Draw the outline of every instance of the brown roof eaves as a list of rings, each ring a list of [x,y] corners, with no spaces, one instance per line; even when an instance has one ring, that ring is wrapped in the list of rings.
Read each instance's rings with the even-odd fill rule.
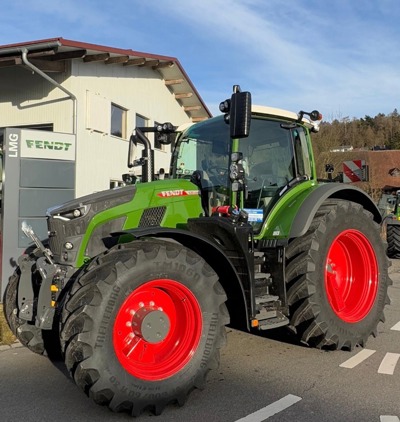
[[[176,66],[176,70],[172,71],[168,69],[172,66],[161,67],[157,69],[164,79],[169,79],[169,75],[178,75],[175,77],[171,77],[171,79],[183,79],[191,92],[191,96],[185,97],[178,94],[183,94],[179,88],[179,85],[169,85],[168,87],[176,97],[176,99],[182,106],[195,111],[186,111],[190,118],[191,117],[193,121],[197,121],[211,117],[211,113],[177,58],[168,56],[151,54],[127,49],[123,49],[71,40],[59,37],[5,45],[0,45],[0,57],[5,57],[9,56],[14,52],[22,51],[25,48],[33,51],[34,46],[36,51],[44,51],[53,49],[59,51],[65,49],[82,49],[92,54],[99,53],[108,53],[110,57],[127,56],[131,59],[143,58],[147,61],[158,61],[166,65],[170,63]]]

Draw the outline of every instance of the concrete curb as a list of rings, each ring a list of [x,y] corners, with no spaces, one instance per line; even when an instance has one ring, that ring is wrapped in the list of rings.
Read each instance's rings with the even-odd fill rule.
[[[389,268],[389,274],[398,273],[400,272],[400,260],[398,259],[390,259],[391,265]]]
[[[14,349],[19,348],[24,346],[18,341],[17,341],[9,345],[0,345],[0,353],[4,351],[11,350],[9,349]]]

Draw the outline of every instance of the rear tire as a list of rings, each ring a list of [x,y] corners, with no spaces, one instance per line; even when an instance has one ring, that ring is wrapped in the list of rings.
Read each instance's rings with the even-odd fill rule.
[[[156,414],[160,414],[166,405],[173,402],[183,405],[190,391],[204,386],[206,374],[219,366],[219,350],[226,340],[225,326],[229,321],[225,305],[226,297],[215,273],[200,256],[178,244],[155,240],[138,241],[117,246],[97,258],[77,277],[65,302],[61,325],[61,340],[65,356],[65,363],[77,385],[98,404],[105,405],[115,412],[126,411],[137,417],[144,409],[149,409]]]
[[[384,321],[383,308],[389,301],[387,293],[388,286],[391,282],[388,275],[388,261],[380,234],[379,225],[374,222],[371,214],[360,205],[349,201],[331,200],[325,202],[316,214],[309,230],[305,235],[290,242],[286,252],[286,267],[287,295],[290,308],[290,327],[304,344],[321,348],[352,350],[357,344],[364,346],[370,334],[376,336],[378,322]]]
[[[386,230],[387,232],[387,242],[388,246],[387,253],[390,258],[399,259],[400,257],[400,225],[387,224]]]

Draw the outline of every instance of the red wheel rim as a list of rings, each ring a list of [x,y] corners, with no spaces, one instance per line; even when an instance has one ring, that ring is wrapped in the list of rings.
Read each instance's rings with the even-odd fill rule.
[[[378,266],[376,256],[373,248],[371,244],[364,234],[356,230],[345,230],[335,238],[328,252],[325,270],[325,286],[329,303],[335,313],[344,321],[348,323],[356,323],[363,319],[370,311],[375,301],[378,288]]]
[[[114,323],[113,340],[114,349],[117,357],[122,366],[132,375],[143,380],[159,380],[167,378],[179,372],[188,362],[192,357],[196,350],[200,341],[202,330],[202,314],[198,301],[190,290],[182,284],[176,281],[168,279],[159,279],[145,283],[133,291],[126,299],[119,310]]]

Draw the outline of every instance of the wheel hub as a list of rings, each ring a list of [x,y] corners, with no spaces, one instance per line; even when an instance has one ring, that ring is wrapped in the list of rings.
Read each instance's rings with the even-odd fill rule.
[[[132,328],[135,335],[139,336],[146,341],[153,344],[163,341],[168,335],[170,328],[170,321],[166,313],[161,310],[149,308],[142,308],[134,314],[132,321]]]
[[[177,281],[169,279],[155,279],[140,285],[129,294],[121,305],[114,322],[113,337],[114,350],[120,363],[131,375],[144,380],[159,380],[167,378],[179,372],[192,358],[200,342],[202,333],[202,314],[200,306],[195,296],[188,287]]]
[[[357,323],[367,316],[374,305],[378,289],[378,278],[379,270],[376,255],[372,245],[366,236],[362,233],[354,229],[348,229],[340,233],[334,240],[328,252],[325,268],[325,286],[329,303],[335,313],[346,323]]]

